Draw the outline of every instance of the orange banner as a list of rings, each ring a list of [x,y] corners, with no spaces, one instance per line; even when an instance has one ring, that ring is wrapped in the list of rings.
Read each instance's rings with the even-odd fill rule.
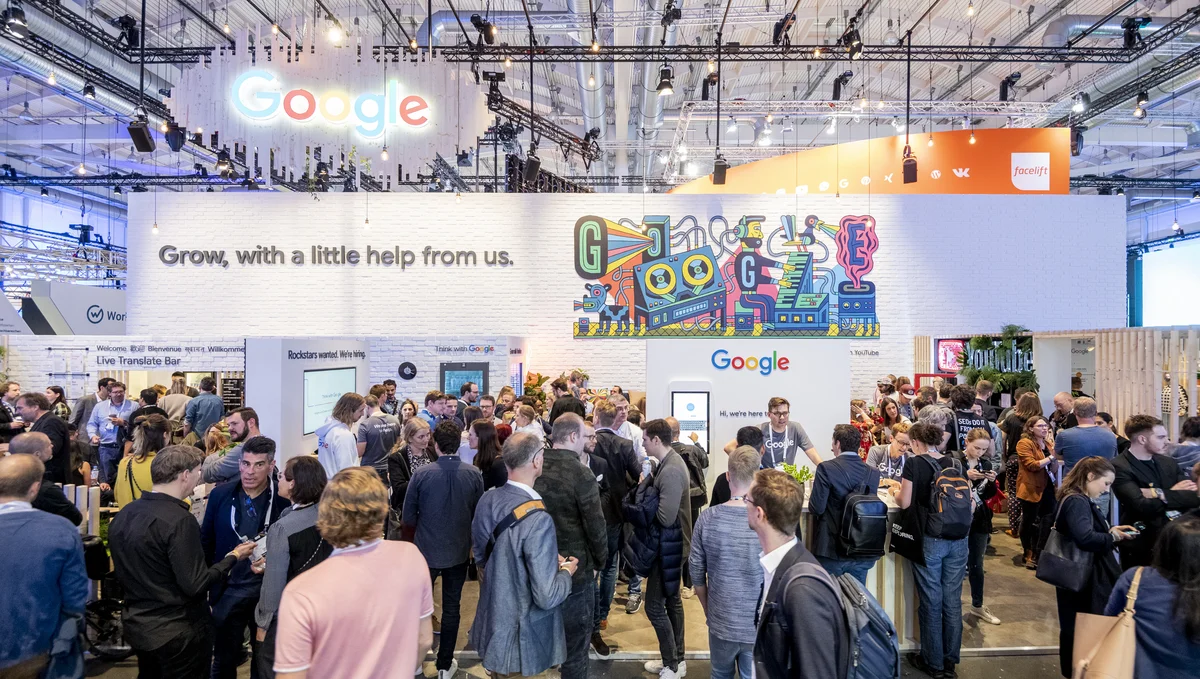
[[[1065,194],[1069,193],[1070,131],[1066,128],[976,129],[974,143],[970,143],[970,130],[933,132],[934,145],[928,146],[929,133],[910,135],[916,169],[907,173],[916,180],[906,183],[903,135],[828,146],[761,160],[728,169],[725,185],[713,185],[711,174],[671,189],[671,193],[694,194],[728,193],[732,194],[791,193],[808,194]]]

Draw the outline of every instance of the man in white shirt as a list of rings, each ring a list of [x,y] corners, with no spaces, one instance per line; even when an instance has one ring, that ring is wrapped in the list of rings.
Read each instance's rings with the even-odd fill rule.
[[[646,459],[646,453],[642,440],[642,432],[640,428],[627,420],[630,404],[626,397],[621,393],[609,395],[609,402],[613,404],[617,412],[617,416],[611,428],[617,434],[633,443],[635,453],[639,459]]]

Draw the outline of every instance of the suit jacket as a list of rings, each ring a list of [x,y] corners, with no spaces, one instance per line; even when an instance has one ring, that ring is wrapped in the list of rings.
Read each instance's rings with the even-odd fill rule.
[[[774,679],[824,679],[847,676],[849,664],[849,641],[839,596],[830,587],[811,577],[796,578],[785,590],[783,584],[789,580],[788,571],[798,564],[809,563],[828,577],[816,558],[798,541],[779,564],[769,585],[759,619],[754,654],[756,676]],[[839,586],[831,579],[833,589]]]
[[[632,442],[607,429],[596,430],[597,442],[592,455],[601,457],[607,462],[610,472],[610,492],[614,494],[619,505],[639,482],[641,474],[641,462],[634,451]]]
[[[90,417],[91,413],[98,401],[96,394],[93,392],[87,395],[77,399],[67,423],[76,425],[77,431],[81,432],[80,437],[86,440],[86,425]]]
[[[597,483],[589,468],[582,465],[574,452],[551,448],[545,452],[543,471],[533,487],[541,496],[555,524],[559,553],[566,557],[576,556],[580,563],[572,583],[577,584],[593,576],[593,571],[602,568],[607,558],[607,534]]]
[[[1118,499],[1121,525],[1131,525],[1139,520],[1147,527],[1135,538],[1117,543],[1121,555],[1123,568],[1150,565],[1153,547],[1158,535],[1168,522],[1167,511],[1183,512],[1200,506],[1200,496],[1194,491],[1172,491],[1171,487],[1185,478],[1174,459],[1166,454],[1155,455],[1152,459],[1156,473],[1149,474],[1128,449],[1113,459],[1115,478],[1112,488]],[[1141,490],[1147,488],[1161,489],[1165,500],[1143,497]]]
[[[50,462],[46,464],[46,471],[50,480],[56,483],[67,483],[67,473],[69,465],[70,451],[70,437],[67,423],[49,411],[28,427],[28,432],[39,432],[45,434],[50,440],[52,448],[52,456]]]
[[[869,466],[855,453],[837,455],[834,459],[821,462],[815,471],[812,494],[809,503],[810,512],[815,520],[812,548],[813,555],[830,558],[847,558],[840,550],[838,537],[841,528],[846,499],[851,494],[860,492],[865,486],[867,494],[874,494],[879,484],[879,471]]]
[[[593,475],[597,479],[601,504],[606,525],[620,525],[623,521],[620,500],[611,490],[610,469],[606,460],[590,453],[588,465]]]
[[[206,562],[210,565],[216,564],[240,543],[237,533],[231,523],[231,511],[236,503],[241,483],[240,479],[215,486],[208,496],[201,528],[201,542]],[[287,500],[278,495],[277,481],[272,474],[270,487],[265,491],[274,495],[274,502],[269,504],[270,510],[264,524],[273,524],[286,507],[290,506]],[[213,584],[210,593],[210,602],[218,601],[228,581],[223,580]]]
[[[1039,502],[1049,483],[1049,475],[1048,468],[1038,465],[1040,461],[1054,454],[1052,441],[1047,438],[1045,454],[1031,439],[1023,438],[1016,443],[1016,450],[1019,462],[1019,471],[1017,479],[1017,495],[1019,499],[1031,502]]]

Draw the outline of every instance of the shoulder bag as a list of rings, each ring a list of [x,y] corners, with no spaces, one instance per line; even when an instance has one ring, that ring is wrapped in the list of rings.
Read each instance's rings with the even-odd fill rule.
[[[1077,613],[1073,652],[1074,666],[1073,679],[1133,679],[1136,651],[1135,603],[1143,570],[1140,566],[1136,571],[1129,589],[1124,610],[1117,617]]]
[[[1086,587],[1091,578],[1094,557],[1093,553],[1079,548],[1074,540],[1064,535],[1057,527],[1057,521],[1063,506],[1071,497],[1067,497],[1060,503],[1055,520],[1055,525],[1039,558],[1036,573],[1036,579],[1073,592],[1079,592]]]

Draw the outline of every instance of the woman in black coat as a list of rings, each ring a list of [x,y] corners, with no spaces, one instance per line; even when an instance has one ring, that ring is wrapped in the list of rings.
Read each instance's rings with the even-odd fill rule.
[[[1111,527],[1094,501],[1109,491],[1115,476],[1114,468],[1106,459],[1094,456],[1083,459],[1074,466],[1059,490],[1059,509],[1054,529],[1080,549],[1093,554],[1092,571],[1087,583],[1078,593],[1061,587],[1056,588],[1060,630],[1060,661],[1062,676],[1072,676],[1072,659],[1076,613],[1102,614],[1114,585],[1122,573],[1113,553],[1115,542],[1133,537],[1134,529],[1126,526]]]
[[[986,502],[997,494],[996,474],[988,457],[993,446],[989,430],[978,428],[968,432],[963,452],[965,473],[972,484],[976,505],[968,540],[968,552],[967,573],[971,591],[972,604],[968,613],[985,622],[997,625],[1002,622],[984,605],[984,576],[983,561],[992,526],[993,512]]]

